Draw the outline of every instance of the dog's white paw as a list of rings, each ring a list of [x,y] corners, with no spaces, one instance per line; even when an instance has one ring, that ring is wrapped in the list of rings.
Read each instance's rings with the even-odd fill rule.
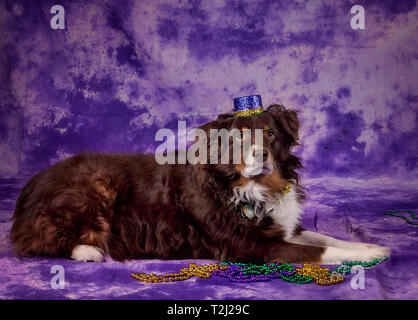
[[[104,258],[103,251],[99,248],[94,246],[84,245],[77,245],[73,250],[71,255],[71,259],[78,261],[86,262],[90,261],[95,262],[102,262]]]
[[[390,249],[386,247],[372,245],[374,246],[367,248],[364,247],[362,250],[356,249],[347,249],[331,247],[326,247],[324,252],[321,258],[321,263],[326,264],[340,264],[347,261],[353,261],[370,262],[374,260],[383,258],[390,255]]]
[[[367,249],[365,249],[358,253],[359,258],[355,260],[357,261],[361,261],[368,262],[374,261],[372,260],[383,258],[390,255],[390,248],[379,246],[375,246],[375,245]]]

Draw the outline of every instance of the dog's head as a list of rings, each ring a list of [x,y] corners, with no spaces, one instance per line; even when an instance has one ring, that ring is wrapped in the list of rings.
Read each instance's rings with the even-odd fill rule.
[[[293,146],[298,143],[299,122],[297,112],[293,110],[288,110],[280,105],[271,105],[263,113],[253,116],[236,118],[231,114],[220,114],[217,119],[200,127],[204,130],[209,138],[207,142],[208,168],[213,171],[225,177],[235,180],[239,180],[242,185],[252,180],[263,181],[268,184],[273,183],[279,187],[283,186],[287,180],[298,180],[297,169],[301,167],[300,160],[290,152]],[[226,149],[222,145],[221,131],[227,135],[228,142]],[[238,162],[234,149],[237,145],[242,147]],[[211,161],[210,157],[217,157],[217,162]],[[226,157],[221,158],[228,154],[228,160],[225,164]]]

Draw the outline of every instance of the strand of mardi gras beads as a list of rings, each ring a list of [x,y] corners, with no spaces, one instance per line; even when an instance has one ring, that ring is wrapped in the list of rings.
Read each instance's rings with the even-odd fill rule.
[[[252,264],[245,264],[241,263],[239,264],[224,262],[228,267],[227,269],[215,271],[212,275],[225,277],[234,282],[246,282],[269,281],[275,279],[282,279],[289,282],[300,283],[310,283],[313,279],[309,276],[297,273],[297,269],[290,264],[272,263],[267,263],[262,265]]]
[[[315,282],[320,285],[330,285],[339,283],[344,281],[344,277],[340,275],[331,275],[331,274],[329,269],[318,265],[304,264],[302,268],[296,268],[290,264],[272,263],[267,263],[262,265],[248,264],[241,264],[237,265],[233,263],[223,263],[228,265],[228,269],[214,271],[213,275],[225,277],[234,282],[243,282],[268,281],[279,278],[285,281],[300,284]]]
[[[331,274],[334,275],[341,275],[343,276],[350,273],[353,267],[358,266],[362,267],[364,269],[371,269],[385,260],[389,258],[386,256],[382,258],[378,258],[370,262],[353,261],[349,262],[344,262],[334,269]]]
[[[267,263],[262,265],[241,263],[224,262],[220,264],[200,265],[190,264],[188,268],[183,268],[177,273],[168,273],[161,275],[157,275],[154,273],[132,273],[131,276],[139,281],[157,283],[179,281],[186,280],[192,277],[207,278],[214,276],[219,276],[227,278],[234,282],[247,282],[270,281],[274,279],[281,279],[285,281],[300,284],[305,284],[315,282],[319,285],[331,285],[343,282],[346,274],[350,273],[353,266],[360,266],[366,269],[370,269],[388,258],[387,256],[383,258],[377,259],[370,262],[352,261],[343,263],[331,271],[327,268],[318,265],[304,264],[301,268],[297,268],[289,264],[273,263]]]
[[[154,283],[167,282],[186,280],[192,277],[207,278],[211,276],[212,272],[219,269],[226,268],[226,267],[218,264],[214,264],[204,265],[199,266],[195,264],[190,264],[189,267],[182,268],[178,273],[168,273],[161,275],[157,275],[154,273],[131,273],[132,277],[142,282],[150,282]]]
[[[414,213],[412,210],[390,210],[385,212],[385,215],[390,215],[395,217],[399,217],[403,219],[408,223],[412,225],[418,226],[418,223],[409,220],[409,218],[402,215],[396,213],[409,213],[412,219],[418,220],[418,218]]]

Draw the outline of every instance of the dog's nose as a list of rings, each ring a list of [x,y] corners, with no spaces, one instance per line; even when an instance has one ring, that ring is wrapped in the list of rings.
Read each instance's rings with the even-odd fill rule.
[[[266,161],[268,157],[268,151],[265,149],[263,149],[263,161]]]

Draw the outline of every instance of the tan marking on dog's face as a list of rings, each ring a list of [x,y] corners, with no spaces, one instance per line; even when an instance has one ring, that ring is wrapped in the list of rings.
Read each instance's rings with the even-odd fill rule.
[[[250,181],[250,179],[243,176],[241,176],[238,180],[234,182],[233,187],[245,187]]]
[[[269,175],[264,175],[256,178],[255,182],[266,187],[268,190],[267,192],[273,197],[278,195],[282,193],[286,186],[287,181],[281,177],[280,173],[276,169]],[[234,182],[234,187],[244,187],[251,181],[255,181],[252,179],[241,176],[238,180]]]
[[[268,190],[269,194],[273,196],[281,193],[284,189],[287,183],[287,181],[281,177],[281,176],[277,170],[273,170],[273,172],[269,175],[265,175],[260,177],[256,179],[257,183],[258,183],[268,188]]]

